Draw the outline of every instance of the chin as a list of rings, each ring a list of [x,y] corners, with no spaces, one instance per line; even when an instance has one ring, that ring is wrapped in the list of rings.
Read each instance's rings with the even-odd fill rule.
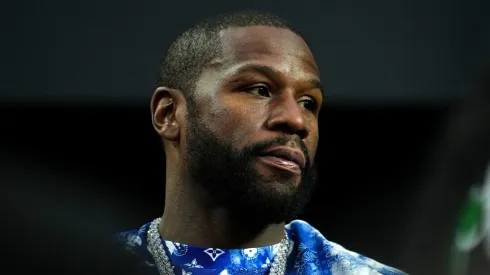
[[[266,169],[262,169],[260,168],[256,170],[260,176],[261,175],[262,179],[261,181],[263,185],[267,185],[274,186],[278,188],[285,187],[291,188],[292,187],[298,187],[302,181],[301,174],[292,173],[287,171],[281,171]]]

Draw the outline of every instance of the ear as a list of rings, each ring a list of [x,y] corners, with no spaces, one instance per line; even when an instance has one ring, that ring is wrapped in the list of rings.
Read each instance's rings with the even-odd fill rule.
[[[181,126],[182,121],[178,121],[180,116],[176,115],[178,108],[182,108],[182,104],[184,103],[182,93],[177,90],[164,87],[158,87],[155,91],[152,97],[151,104],[152,121],[155,131],[163,138],[170,141],[174,141],[179,139]]]

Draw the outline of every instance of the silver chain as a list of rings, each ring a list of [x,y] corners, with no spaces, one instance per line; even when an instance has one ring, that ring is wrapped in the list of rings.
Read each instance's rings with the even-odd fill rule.
[[[161,218],[157,218],[153,220],[149,227],[147,238],[148,244],[148,250],[152,255],[160,275],[174,275],[173,269],[175,268],[171,265],[169,258],[165,252],[159,232],[158,227],[161,221]],[[278,250],[272,262],[269,275],[280,275],[285,274],[287,262],[287,258],[289,247],[289,243],[286,231],[285,236],[279,244]]]

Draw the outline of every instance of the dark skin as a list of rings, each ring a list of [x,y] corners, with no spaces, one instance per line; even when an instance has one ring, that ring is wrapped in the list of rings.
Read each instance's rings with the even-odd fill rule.
[[[224,52],[204,70],[196,86],[195,101],[201,117],[213,134],[223,140],[231,140],[234,148],[240,149],[251,143],[273,138],[281,134],[299,136],[306,146],[312,163],[316,153],[319,138],[318,119],[322,98],[319,74],[313,55],[304,40],[296,34],[286,29],[263,26],[224,29],[220,34]],[[164,239],[199,247],[241,248],[266,246],[278,243],[284,235],[284,222],[266,225],[258,232],[237,231],[230,218],[230,211],[213,203],[213,198],[198,184],[193,184],[186,170],[185,162],[186,148],[185,144],[188,122],[186,117],[188,105],[182,92],[164,87],[158,87],[153,95],[151,106],[154,128],[164,141],[167,165],[166,174],[166,196],[164,212],[159,230]],[[257,160],[253,166],[265,176],[278,171]],[[281,182],[271,182],[278,193],[285,188]],[[291,174],[296,185],[300,184],[300,175]],[[287,146],[295,147],[294,143]]]

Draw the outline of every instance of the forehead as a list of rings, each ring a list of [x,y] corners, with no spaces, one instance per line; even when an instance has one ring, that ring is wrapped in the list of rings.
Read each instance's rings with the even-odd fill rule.
[[[306,42],[298,35],[288,29],[268,26],[249,26],[247,27],[231,28],[220,31],[220,35],[222,46],[222,54],[218,63],[223,64],[233,65],[244,62],[255,61],[269,62],[279,70],[288,71],[296,70],[300,69],[318,75],[318,69],[313,56]]]

